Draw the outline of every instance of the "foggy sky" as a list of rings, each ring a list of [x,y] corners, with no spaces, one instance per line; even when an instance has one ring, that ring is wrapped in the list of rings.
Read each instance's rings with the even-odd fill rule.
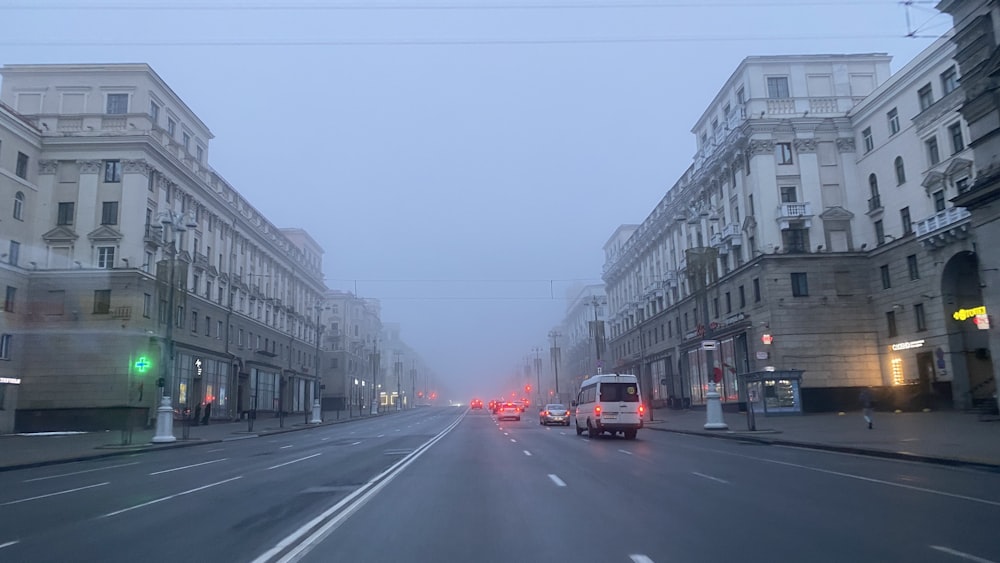
[[[305,228],[324,248],[326,285],[382,300],[382,321],[401,323],[403,336],[462,399],[493,396],[564,315],[566,291],[575,284],[600,283],[604,243],[620,223],[640,223],[690,163],[696,148],[691,127],[744,56],[770,54],[888,52],[896,71],[933,40],[929,37],[907,38],[905,9],[895,1],[649,1],[650,8],[622,0],[575,2],[548,0],[418,0],[387,3],[259,0],[250,4],[267,10],[235,9],[236,3],[206,0],[125,2],[96,0],[37,0],[0,8],[6,35],[0,42],[0,63],[147,62],[216,134],[209,151],[209,163],[277,226]],[[911,8],[911,19],[925,37],[946,32],[951,21],[924,4]],[[281,6],[383,6],[379,9],[272,9]],[[125,4],[157,9],[97,9]]]

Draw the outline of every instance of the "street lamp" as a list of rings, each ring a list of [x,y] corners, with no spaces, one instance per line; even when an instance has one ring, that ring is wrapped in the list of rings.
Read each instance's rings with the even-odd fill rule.
[[[536,375],[536,395],[537,403],[541,403],[541,388],[540,377],[542,366],[542,362],[540,358],[540,354],[543,349],[539,347],[535,347],[531,349],[535,356],[534,366]]]
[[[307,413],[307,423],[317,424],[322,422],[320,393],[322,388],[321,381],[321,367],[322,363],[320,355],[320,347],[321,339],[324,327],[321,321],[322,304],[318,303],[315,305],[316,317],[316,336],[314,363],[315,365],[313,403],[312,408],[311,419],[308,418],[308,410]]]
[[[176,234],[198,227],[194,211],[182,212],[170,210],[159,213],[157,218],[163,227],[164,247],[169,253],[168,296],[165,343],[165,358],[160,385],[162,396],[157,412],[157,419],[153,443],[167,443],[176,441],[173,431],[173,404],[172,399],[174,384],[173,380],[174,362],[174,348],[173,331],[174,327],[176,282],[177,254]]]
[[[558,399],[559,396],[559,361],[560,351],[558,347],[557,339],[562,336],[560,332],[556,330],[551,330],[548,335],[552,340],[552,347],[551,351],[554,374],[555,388],[555,394]]]
[[[604,343],[604,330],[603,323],[599,321],[598,315],[600,306],[608,304],[606,298],[600,297],[593,295],[591,302],[594,308],[594,318],[592,332],[595,341],[596,363],[597,374],[601,374],[603,370],[603,364],[601,356]]]

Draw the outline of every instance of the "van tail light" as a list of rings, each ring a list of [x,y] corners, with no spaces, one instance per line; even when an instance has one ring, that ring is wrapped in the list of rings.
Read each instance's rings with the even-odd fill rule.
[[[598,404],[595,408],[595,416],[598,417],[601,415],[602,407],[599,405]]]
[[[643,415],[645,411],[644,405],[640,404],[638,408],[638,411],[640,415]]]

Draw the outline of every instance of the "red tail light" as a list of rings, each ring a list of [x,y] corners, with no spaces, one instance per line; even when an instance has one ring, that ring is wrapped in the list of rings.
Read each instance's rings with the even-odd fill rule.
[[[638,411],[640,415],[644,414],[645,410],[644,406],[641,403],[638,408]]]
[[[542,414],[542,416],[547,416],[549,415],[548,411],[543,411]]]
[[[595,416],[599,417],[601,413],[602,409],[603,408],[599,405],[598,404],[595,408]]]

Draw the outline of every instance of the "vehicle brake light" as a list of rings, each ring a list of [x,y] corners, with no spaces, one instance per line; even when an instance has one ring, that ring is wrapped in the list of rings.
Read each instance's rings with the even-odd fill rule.
[[[542,414],[542,416],[548,416],[549,414],[549,412],[547,411],[543,411]]]
[[[603,408],[599,405],[598,404],[595,408],[595,416],[599,417],[601,413],[602,409]]]
[[[638,408],[638,411],[640,415],[644,414],[644,412],[645,410],[643,405],[641,403]]]

